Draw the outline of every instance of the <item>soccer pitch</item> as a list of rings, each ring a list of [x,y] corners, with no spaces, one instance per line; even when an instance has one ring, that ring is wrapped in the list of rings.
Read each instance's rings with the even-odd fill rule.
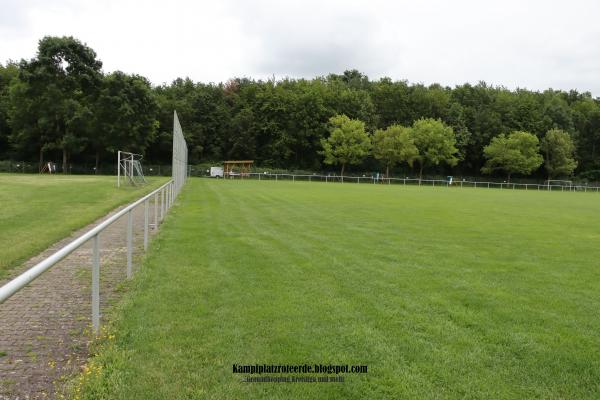
[[[111,333],[78,385],[84,398],[128,399],[333,398],[515,398],[598,398],[600,394],[600,256],[598,220],[599,194],[372,185],[208,180],[191,178],[151,246],[150,252],[119,309]],[[367,374],[344,374],[344,383],[242,383],[247,374],[233,374],[233,364],[341,364],[369,366]]]
[[[167,178],[151,178],[150,185],[139,187],[128,187],[116,188],[116,177],[104,176],[48,175],[0,174],[0,243],[5,244],[0,250],[0,277],[5,276],[9,269],[37,254],[51,245],[67,236],[74,231],[94,221],[118,206],[134,200],[148,192],[160,182],[164,182]]]

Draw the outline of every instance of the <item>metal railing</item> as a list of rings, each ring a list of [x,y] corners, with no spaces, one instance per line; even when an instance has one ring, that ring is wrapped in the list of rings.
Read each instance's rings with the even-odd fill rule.
[[[368,176],[347,176],[333,175],[301,174],[256,173],[235,173],[225,177],[231,179],[243,179],[272,180],[277,181],[281,180],[296,181],[321,182],[331,183],[336,182],[379,184],[395,184],[408,185],[431,186],[487,188],[533,190],[599,192],[600,186],[589,186],[585,184],[562,185],[546,184],[520,183],[459,180],[454,180],[450,183],[448,180],[434,179],[402,178],[387,178]]]
[[[167,212],[171,207],[181,187],[176,187],[175,180],[169,180],[168,182],[121,210],[53,254],[10,281],[0,288],[0,304],[5,301],[53,266],[90,240],[92,240],[92,325],[94,332],[98,333],[100,325],[100,235],[104,230],[123,216],[127,214],[127,278],[131,279],[132,275],[133,229],[133,211],[138,205],[144,204],[144,223],[143,246],[146,251],[148,246],[149,220],[149,210],[151,198],[153,200],[154,212],[154,229],[157,229]]]

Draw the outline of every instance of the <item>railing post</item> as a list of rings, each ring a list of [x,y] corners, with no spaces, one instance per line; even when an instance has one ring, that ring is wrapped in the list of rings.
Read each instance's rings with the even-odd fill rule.
[[[144,249],[146,252],[148,245],[148,235],[149,215],[149,201],[147,198],[144,203]]]
[[[99,296],[100,288],[99,290],[100,268],[99,243],[99,234],[96,234],[93,238],[92,267],[92,325],[94,333],[97,335],[99,331],[100,321],[100,305]]]
[[[164,187],[163,187],[160,192],[161,203],[160,210],[160,220],[162,223],[164,216],[164,197],[165,199],[164,192]]]
[[[129,210],[127,216],[128,219],[127,224],[127,277],[129,280],[132,276],[132,224],[133,220],[132,215],[132,210]]]
[[[157,229],[158,225],[158,192],[156,192],[154,196],[154,229]]]

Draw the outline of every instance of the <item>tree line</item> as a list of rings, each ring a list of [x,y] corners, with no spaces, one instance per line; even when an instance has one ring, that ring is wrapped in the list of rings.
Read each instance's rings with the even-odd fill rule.
[[[549,90],[541,92],[522,89],[511,90],[482,82],[451,87],[397,81],[387,78],[373,80],[356,70],[310,79],[257,80],[238,77],[222,83],[199,83],[186,78],[155,86],[142,76],[120,72],[105,73],[95,51],[73,37],[46,37],[40,40],[35,58],[0,65],[0,159],[35,161],[41,164],[46,160],[59,161],[65,169],[68,163],[114,164],[116,150],[124,150],[144,154],[146,162],[168,164],[170,160],[173,110],[178,112],[190,151],[190,163],[220,162],[225,159],[253,159],[258,166],[319,171],[332,168],[327,146],[336,135],[336,119],[345,117],[353,124],[362,124],[369,141],[369,150],[358,159],[338,165],[357,171],[377,171],[384,168],[388,175],[411,170],[415,174],[436,174],[475,175],[490,173],[561,177],[573,175],[600,181],[600,101],[588,92]],[[422,150],[423,142],[432,138],[417,135],[426,125],[430,131],[434,125],[452,134],[453,142],[443,151],[451,151],[451,158]],[[419,150],[412,161],[392,162],[378,143],[411,143]],[[410,159],[412,150],[409,145],[393,158]],[[518,154],[538,154],[535,161],[523,162]]]
[[[329,119],[330,133],[328,138],[321,141],[325,164],[340,164],[343,177],[346,165],[359,164],[367,157],[371,156],[380,161],[386,170],[385,177],[390,177],[390,169],[398,164],[405,163],[412,168],[415,161],[419,164],[418,175],[421,180],[424,168],[444,165],[452,167],[458,163],[460,155],[457,146],[457,138],[452,128],[439,119],[423,118],[415,121],[410,128],[395,124],[383,129],[378,129],[372,136],[366,133],[364,121],[350,119],[345,115],[337,115]],[[501,134],[493,139],[483,150],[486,161],[480,172],[489,174],[503,170],[509,182],[512,174],[528,175],[544,163],[548,178],[571,176],[577,165],[574,155],[574,144],[569,134],[561,129],[550,129],[540,142],[534,134],[522,131],[513,131],[509,135]]]

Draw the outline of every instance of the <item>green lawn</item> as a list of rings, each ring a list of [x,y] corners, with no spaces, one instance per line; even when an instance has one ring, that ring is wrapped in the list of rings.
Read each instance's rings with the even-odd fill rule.
[[[143,187],[116,187],[116,178],[108,176],[79,176],[12,174],[0,174],[0,277],[5,276],[10,269],[42,251],[52,244],[80,228],[101,217],[118,206],[136,199],[167,178],[150,179],[150,185]]]
[[[600,195],[593,193],[556,193],[485,189],[436,188],[375,185],[205,180],[191,179],[171,211],[132,286],[116,313],[114,340],[107,339],[79,385],[84,398],[99,399],[219,399],[271,398],[409,399],[596,399],[600,397]],[[231,370],[233,364],[366,364],[370,370],[364,375],[345,374],[345,383],[245,383]]]

